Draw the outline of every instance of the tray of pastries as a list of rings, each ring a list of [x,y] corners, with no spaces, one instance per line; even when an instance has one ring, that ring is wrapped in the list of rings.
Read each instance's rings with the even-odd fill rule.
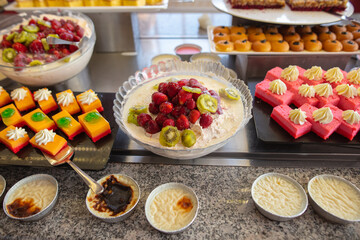
[[[322,54],[329,55],[333,54],[337,55],[339,54],[348,55],[359,54],[360,36],[360,24],[351,23],[347,25],[339,25],[339,24],[328,26],[317,25],[311,26],[307,25],[303,26],[278,26],[274,25],[256,26],[248,26],[244,25],[232,26],[208,26],[208,37],[211,51],[218,54],[231,54],[236,55],[240,54],[255,55],[301,55]]]

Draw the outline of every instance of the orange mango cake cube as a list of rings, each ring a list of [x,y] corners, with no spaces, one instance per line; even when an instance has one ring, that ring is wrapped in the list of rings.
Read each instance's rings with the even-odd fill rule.
[[[29,137],[25,129],[20,127],[20,128],[15,127],[13,126],[9,126],[0,132],[0,141],[5,145],[12,151],[15,153],[19,152],[19,151],[27,145],[28,145],[29,141]]]
[[[106,119],[96,110],[91,111],[83,114],[78,117],[80,123],[83,127],[87,135],[91,138],[94,143],[103,137],[111,133],[110,125]]]
[[[66,110],[69,114],[73,115],[79,112],[80,112],[80,108],[74,96],[73,92],[69,89],[62,92],[56,94],[58,104],[62,110]]]
[[[23,118],[29,128],[35,132],[38,132],[43,129],[50,129],[48,130],[54,129],[55,131],[56,127],[56,126],[53,120],[52,120],[38,108],[23,116]]]
[[[37,133],[30,140],[30,144],[34,147],[39,149],[44,152],[54,156],[62,149],[67,146],[67,141],[62,137],[56,134],[53,130],[44,129],[42,130],[41,130]]]
[[[85,113],[95,109],[99,112],[102,112],[103,110],[102,104],[96,93],[91,89],[88,90],[76,96],[77,101],[83,112]]]
[[[0,87],[0,107],[5,105],[11,102],[12,100],[6,90],[5,91],[1,85]]]
[[[83,132],[83,128],[80,123],[75,120],[67,111],[64,110],[58,113],[53,116],[52,117],[56,124],[58,128],[60,128],[68,137],[71,140],[77,135],[82,132]]]
[[[22,117],[17,109],[14,104],[10,104],[1,108],[0,109],[0,113],[3,123],[7,126],[13,125],[14,126],[20,127],[24,126],[25,123]]]
[[[52,95],[51,96],[51,91],[46,88],[42,88],[34,92],[34,97],[35,101],[37,101],[42,111],[46,114],[57,109],[58,108],[57,104],[54,99]]]
[[[28,88],[24,87],[19,87],[21,88],[14,89],[11,93],[11,97],[19,111],[25,111],[36,107],[32,94]]]

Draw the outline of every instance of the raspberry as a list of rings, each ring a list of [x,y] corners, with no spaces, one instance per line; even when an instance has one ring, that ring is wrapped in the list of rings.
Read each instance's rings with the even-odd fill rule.
[[[189,82],[189,80],[187,79],[181,79],[181,80],[177,82],[180,87],[187,86]]]
[[[45,38],[45,33],[41,32],[38,32],[37,35],[37,39],[39,39],[39,40],[43,38]]]
[[[59,51],[59,50],[52,48],[48,51],[48,53],[53,55],[56,59],[58,59],[62,58],[62,56]]]
[[[45,36],[48,36],[50,34],[55,34],[56,32],[54,29],[50,28],[46,28],[43,32]]]
[[[29,25],[36,25],[36,20],[35,19],[31,19],[28,24]]]
[[[71,33],[67,32],[63,32],[59,34],[59,37],[64,40],[71,41],[73,41],[74,35]]]
[[[81,27],[77,25],[75,28],[76,35],[80,37],[81,39],[84,35],[84,29]]]
[[[62,55],[65,56],[69,55],[70,53],[70,52],[67,48],[63,48],[62,50],[61,48]]]
[[[45,52],[42,42],[39,40],[38,39],[34,40],[29,46],[29,49],[31,53],[35,54],[36,53],[43,53]]]
[[[176,121],[176,127],[179,129],[177,130],[182,130],[186,129],[190,127],[189,121],[186,116],[182,114],[183,115],[180,115],[178,119]]]
[[[158,114],[159,113],[159,109],[157,105],[154,103],[150,103],[149,106],[149,112],[153,114]]]
[[[154,134],[160,131],[160,129],[157,123],[153,120],[150,120],[145,123],[145,127],[144,127],[146,132],[151,133],[149,134]]]
[[[75,35],[73,39],[73,41],[78,42],[81,40],[81,37],[80,37],[76,35]],[[73,46],[75,45],[71,45],[69,46]]]
[[[11,48],[12,47],[12,43],[9,41],[5,39],[3,40],[2,41],[0,47],[1,48]]]
[[[137,118],[138,124],[143,127],[145,127],[145,125],[148,121],[152,120],[151,116],[150,115],[145,113],[142,113],[138,115]]]
[[[49,18],[45,16],[43,18],[44,21],[49,21]]]
[[[14,64],[15,64],[19,63],[19,65],[23,65],[21,64],[20,63],[26,64],[25,65],[30,63],[32,60],[32,59],[28,57],[23,53],[19,53],[19,55],[18,53],[14,59]]]
[[[169,102],[164,102],[160,104],[159,108],[160,112],[167,114],[171,113],[171,112],[173,108],[173,104]]]
[[[210,95],[216,99],[217,99],[218,103],[219,106],[220,102],[220,97],[217,92],[213,90],[210,90],[208,91]]]
[[[210,126],[211,125],[213,120],[211,116],[208,114],[202,114],[200,118],[200,125],[202,128],[206,128]]]
[[[69,45],[69,49],[70,53],[72,53],[78,50],[78,47],[74,45]]]
[[[52,29],[56,30],[60,28],[61,28],[61,23],[57,20],[55,19],[51,21],[51,23]]]
[[[168,119],[167,115],[163,113],[159,113],[155,119],[156,123],[161,127],[163,126],[164,121],[166,121]]]
[[[159,105],[164,102],[168,101],[168,97],[164,94],[159,92],[156,92],[152,94],[152,101],[157,105]]]
[[[162,126],[164,127],[169,126],[175,126],[175,121],[172,119],[168,119],[164,121]]]
[[[14,43],[12,46],[13,50],[14,49],[19,53],[26,53],[27,51],[27,50],[26,46],[20,43]]]
[[[162,93],[167,94],[167,90],[168,84],[165,82],[161,82],[163,83],[160,83],[158,87],[158,91]]]
[[[195,102],[201,94],[193,93],[193,95],[192,95]]]
[[[171,113],[171,115],[175,117],[176,118],[177,118],[181,115],[186,113],[186,111],[185,107],[181,106],[178,106],[174,107]]]
[[[189,114],[189,121],[193,124],[195,124],[198,119],[199,119],[201,114],[200,113],[199,111],[194,109],[195,110],[191,110]]]
[[[186,91],[182,89],[181,89],[178,94],[179,98],[179,104],[182,105],[187,101],[185,100],[191,99],[192,97],[192,93]]]
[[[33,59],[36,60],[45,60],[45,58],[44,54],[34,54]]]
[[[60,22],[62,26],[66,23],[64,19],[60,19]]]
[[[185,105],[189,110],[191,110],[195,108],[196,107],[196,103],[193,98],[189,98],[191,99],[186,100]]]
[[[175,82],[169,82],[168,85],[167,91],[167,95],[171,98],[172,98],[176,95],[177,95],[180,89],[181,89],[179,85]]]
[[[179,105],[179,98],[177,94],[175,97],[173,97],[171,101],[174,106]]]
[[[66,23],[65,23],[63,27],[68,30],[72,32],[75,30],[74,26],[70,23],[68,22]]]
[[[191,87],[198,87],[202,86],[199,82],[199,81],[193,78],[192,77],[189,81],[188,85]]]
[[[68,31],[64,28],[60,28],[56,30],[56,34],[58,34],[60,36],[61,33],[67,32]]]
[[[45,62],[50,63],[55,61],[58,59],[56,57],[52,55],[49,55],[45,57]]]

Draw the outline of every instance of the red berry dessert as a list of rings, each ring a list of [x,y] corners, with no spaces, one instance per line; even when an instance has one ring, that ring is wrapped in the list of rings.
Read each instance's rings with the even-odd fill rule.
[[[360,108],[358,108],[354,111],[355,110],[347,110],[342,112],[342,116],[341,123],[336,132],[342,135],[347,138],[351,141],[359,131],[360,129]]]
[[[308,69],[302,74],[299,75],[299,78],[305,83],[309,85],[316,85],[324,82],[325,81],[323,78],[326,72],[320,67],[316,66],[314,66],[309,69]]]
[[[281,105],[274,107],[274,108],[271,114],[271,118],[272,118],[285,130],[296,139],[302,136],[311,131],[312,126],[310,122],[306,121],[307,116],[305,112],[300,109],[292,109],[287,105]]]
[[[304,82],[299,77],[301,74],[302,76],[305,71],[306,70],[298,66],[291,65],[284,69],[279,68],[281,67],[276,67],[268,71],[265,77],[265,79],[273,80],[278,79],[282,80],[286,85],[289,90],[292,89],[296,89]]]
[[[278,105],[284,105],[282,104],[289,105],[291,102],[293,97],[293,93],[291,91],[287,90],[287,87],[284,82],[278,79],[271,81],[267,79],[266,79],[256,85],[255,94],[255,96],[270,104],[270,105],[274,107]]]
[[[239,92],[234,88],[230,88],[226,85],[213,79],[203,77],[193,78],[189,76],[182,76],[177,79],[173,78],[169,79],[165,78],[159,79],[144,85],[133,93],[126,103],[124,110],[127,113],[126,118],[126,127],[133,136],[143,142],[160,147],[170,147],[174,149],[182,149],[191,147],[196,148],[206,147],[229,137],[237,130],[238,125],[241,121],[243,108]]]

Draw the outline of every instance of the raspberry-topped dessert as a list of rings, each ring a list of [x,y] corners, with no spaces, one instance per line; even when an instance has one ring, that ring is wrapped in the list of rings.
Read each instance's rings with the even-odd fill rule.
[[[179,75],[172,78],[165,77],[143,84],[130,95],[124,107],[124,120],[126,128],[133,137],[144,143],[159,147],[171,147],[172,149],[203,148],[220,142],[228,138],[234,134],[240,125],[243,118],[243,107],[240,95],[237,89],[229,85],[211,78],[197,76],[196,79],[189,75]]]

